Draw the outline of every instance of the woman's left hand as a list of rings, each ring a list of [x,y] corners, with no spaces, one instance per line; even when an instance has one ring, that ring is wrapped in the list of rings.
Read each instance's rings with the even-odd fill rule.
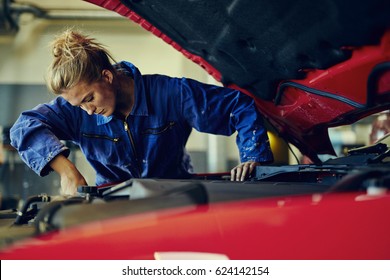
[[[248,178],[255,168],[257,166],[261,165],[260,163],[251,161],[247,161],[249,162],[242,163],[235,167],[231,170],[231,181],[243,181],[247,178]]]

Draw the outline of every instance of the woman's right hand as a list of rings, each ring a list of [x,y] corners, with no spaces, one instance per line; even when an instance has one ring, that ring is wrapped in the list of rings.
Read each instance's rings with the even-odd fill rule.
[[[61,189],[60,191],[61,195],[72,196],[76,195],[77,191],[77,187],[84,186],[88,185],[85,179],[73,163],[64,156],[60,154],[53,159],[50,164],[53,170],[54,170],[60,175],[61,181]]]
[[[66,196],[72,196],[76,195],[77,191],[77,187],[82,186],[86,186],[87,184],[86,180],[85,179],[77,169],[75,169],[75,172],[69,173],[67,173],[63,175],[61,175],[61,187],[60,194]]]

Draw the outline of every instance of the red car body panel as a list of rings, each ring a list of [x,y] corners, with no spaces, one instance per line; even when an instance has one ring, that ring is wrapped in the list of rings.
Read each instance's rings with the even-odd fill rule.
[[[9,247],[0,252],[0,259],[37,259],[41,260],[52,259],[90,259],[94,260],[107,259],[154,259],[155,252],[192,252],[224,254],[230,259],[295,259],[299,260],[314,259],[329,259],[333,260],[344,259],[390,259],[390,240],[388,236],[390,224],[386,222],[390,207],[390,194],[371,196],[361,193],[352,192],[341,194],[331,194],[251,200],[236,202],[211,204],[206,206],[186,207],[117,218],[109,220],[104,220],[66,229],[23,241]]]
[[[375,107],[362,113],[364,107],[367,102],[367,80],[373,68],[377,65],[390,60],[390,32],[386,32],[380,45],[363,47],[354,50],[350,60],[336,65],[326,70],[309,70],[304,80],[291,80],[299,84],[314,89],[344,97],[363,106],[360,110],[343,102],[318,95],[312,94],[306,91],[292,87],[287,87],[284,91],[279,104],[256,99],[257,105],[281,135],[297,146],[306,143],[308,151],[327,154],[335,154],[328,136],[319,140],[318,135],[327,135],[328,127],[350,124],[373,113],[383,110],[381,106]],[[390,89],[390,71],[378,80],[378,100],[380,95],[388,93]],[[385,101],[383,106],[388,106]]]

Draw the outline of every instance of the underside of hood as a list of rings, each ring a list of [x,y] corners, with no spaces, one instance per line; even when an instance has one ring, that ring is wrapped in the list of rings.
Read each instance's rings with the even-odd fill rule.
[[[335,154],[328,135],[328,128],[352,123],[371,114],[390,108],[390,1],[386,0],[325,0],[320,2],[308,0],[293,1],[285,0],[268,1],[264,0],[252,1],[247,0],[217,1],[200,0],[194,1],[132,0],[85,0],[107,9],[112,10],[136,22],[181,52],[188,58],[200,65],[215,78],[226,86],[238,89],[255,98],[258,107],[268,121],[283,138],[297,147],[302,153],[319,163],[318,154]]]

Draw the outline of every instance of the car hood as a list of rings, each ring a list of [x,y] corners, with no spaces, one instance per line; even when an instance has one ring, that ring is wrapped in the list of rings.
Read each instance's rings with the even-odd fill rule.
[[[263,0],[253,1],[244,0],[230,1],[166,1],[158,0],[142,1],[120,0],[86,0],[86,1],[114,11],[135,22],[162,39],[193,61],[201,66],[225,86],[238,89],[254,98],[259,109],[277,133],[314,161],[319,161],[318,154],[335,154],[328,135],[328,128],[352,123],[371,114],[390,108],[390,2],[386,0],[339,1],[329,0],[318,2],[309,0],[293,1],[283,0],[267,1]]]
[[[390,224],[386,222],[390,206],[390,194],[370,195],[354,192],[347,192],[342,194],[324,194],[240,200],[223,203],[201,204],[192,203],[191,205],[145,212],[128,214],[128,210],[140,207],[141,201],[112,201],[106,205],[101,203],[95,204],[69,204],[65,207],[55,206],[59,211],[63,210],[69,214],[64,220],[74,220],[99,216],[104,212],[108,214],[118,212],[109,219],[97,219],[74,227],[69,226],[20,241],[0,250],[0,260],[60,260],[64,259],[81,260],[151,260],[161,256],[176,252],[175,260],[183,258],[187,255],[187,259],[198,259],[205,255],[221,256],[236,260],[388,260],[390,256],[390,241],[388,237]],[[56,220],[55,215],[46,213],[48,220]],[[150,206],[156,201],[145,200]]]

